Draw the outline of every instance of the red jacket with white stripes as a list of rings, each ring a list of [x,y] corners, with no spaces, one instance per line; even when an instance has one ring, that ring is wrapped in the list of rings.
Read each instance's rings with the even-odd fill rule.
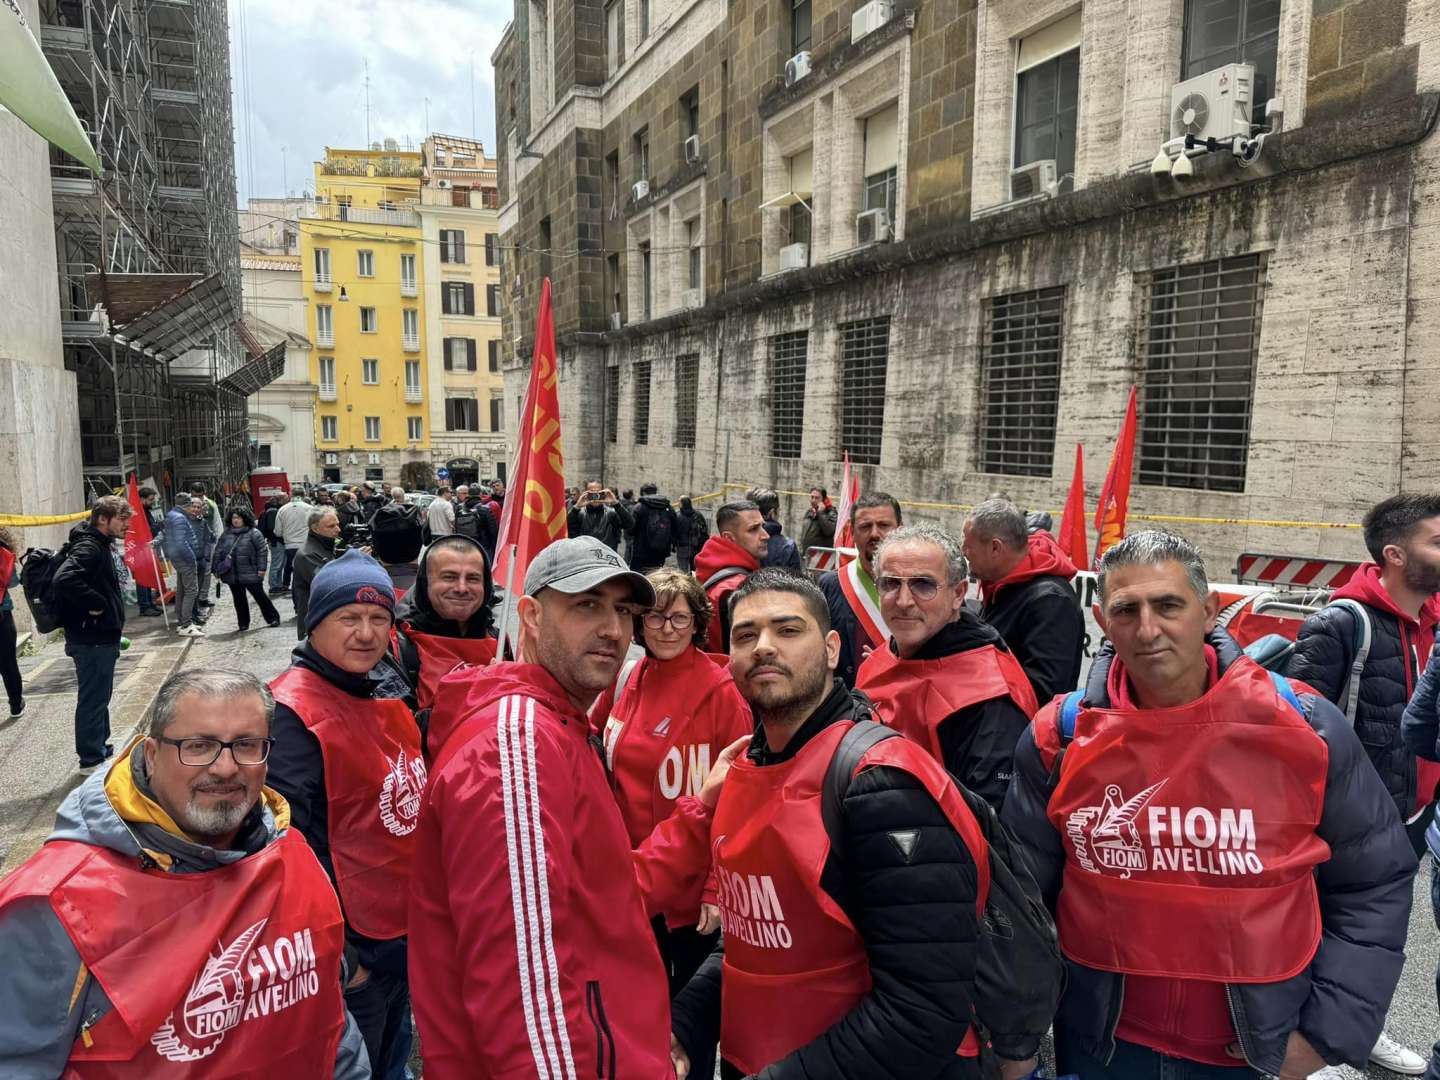
[[[506,664],[456,672],[441,680],[429,728],[429,744],[435,757],[420,822],[411,888],[410,977],[414,1011],[425,1049],[427,1079],[484,1077],[490,1080],[671,1079],[668,984],[646,913],[698,900],[708,868],[709,813],[695,796],[679,799],[674,813],[633,853],[586,719],[548,672],[538,665]]]

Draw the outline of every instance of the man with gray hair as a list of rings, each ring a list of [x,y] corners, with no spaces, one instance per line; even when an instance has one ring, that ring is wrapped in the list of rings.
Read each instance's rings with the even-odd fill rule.
[[[1084,622],[1076,594],[1070,584],[1078,570],[1047,531],[1028,532],[1025,515],[1010,501],[994,497],[974,508],[963,526],[963,548],[971,570],[981,583],[981,618],[999,632],[1030,679],[1037,701],[1044,704],[1056,695],[1074,689],[1079,680],[1085,636]]]
[[[306,518],[308,532],[304,546],[293,560],[292,599],[296,616],[297,637],[303,639],[306,635],[306,619],[312,583],[320,568],[336,557],[336,543],[341,531],[338,514],[334,508],[317,506],[309,508]]]
[[[65,798],[49,841],[0,885],[0,1072],[9,1080],[44,1080],[61,1075],[161,1076],[188,1072],[186,1063],[204,1060],[204,1075],[266,1075],[363,1080],[371,1075],[356,1024],[347,1014],[342,997],[343,916],[326,874],[305,839],[291,827],[287,802],[265,785],[273,704],[269,690],[251,673],[200,668],[175,674],[160,687],[147,736]]]
[[[305,545],[308,532],[307,517],[311,508],[301,496],[296,495],[277,512],[274,529],[284,545],[285,562],[281,584],[284,591],[291,591],[294,565],[301,549]]]
[[[1403,964],[1415,860],[1398,813],[1344,715],[1329,701],[1254,664],[1216,623],[1218,607],[1198,551],[1181,537],[1149,531],[1132,534],[1105,552],[1099,567],[1100,620],[1108,639],[1091,668],[1087,685],[1042,708],[1015,749],[1015,775],[1001,812],[1055,917],[1068,975],[1054,1027],[1058,1069],[1098,1080],[1167,1075],[1199,1077],[1275,1075],[1295,1080],[1340,1062],[1363,1068],[1380,1031]]]
[[[997,632],[963,606],[966,587],[966,563],[956,538],[931,524],[898,527],[881,541],[874,560],[881,610],[892,637],[884,647],[874,650],[858,669],[856,688],[870,697],[877,718],[922,745],[963,785],[999,810],[1011,778],[1014,748],[1037,706],[1028,678]]]

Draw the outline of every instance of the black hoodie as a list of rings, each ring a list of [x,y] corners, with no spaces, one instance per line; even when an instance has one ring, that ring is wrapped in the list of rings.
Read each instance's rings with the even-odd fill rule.
[[[407,626],[423,634],[456,638],[481,638],[493,636],[495,631],[493,610],[496,599],[488,556],[484,565],[485,601],[466,626],[443,618],[432,608],[428,596],[428,561],[435,548],[432,544],[420,561],[415,584],[398,603],[395,612],[397,631],[398,658],[412,687],[418,686],[420,658],[418,651],[405,633]],[[457,542],[471,544],[484,555],[483,544],[465,534],[452,534],[442,540],[447,545]]]

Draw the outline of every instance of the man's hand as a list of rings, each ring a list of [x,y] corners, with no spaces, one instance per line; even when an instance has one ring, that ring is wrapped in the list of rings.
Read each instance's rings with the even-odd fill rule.
[[[1303,1080],[1321,1069],[1326,1067],[1327,1063],[1299,1031],[1292,1031],[1288,1038],[1286,1055],[1279,1072],[1280,1080]]]
[[[700,916],[696,926],[696,931],[703,936],[713,933],[720,928],[720,911],[718,906],[708,903],[702,903]]]
[[[355,972],[346,984],[345,989],[357,988],[365,984],[370,978],[370,970],[361,965],[357,964]]]
[[[1003,1058],[999,1059],[1001,1080],[1020,1080],[1031,1075],[1038,1068],[1038,1058],[1032,1057],[1023,1061],[1010,1061]]]
[[[672,1031],[670,1047],[670,1054],[677,1080],[687,1080],[690,1073],[690,1062],[687,1054]]]
[[[718,801],[722,785],[734,759],[748,746],[751,736],[746,735],[736,740],[722,751],[718,759],[712,767],[699,793],[699,797],[706,807],[713,810]]]

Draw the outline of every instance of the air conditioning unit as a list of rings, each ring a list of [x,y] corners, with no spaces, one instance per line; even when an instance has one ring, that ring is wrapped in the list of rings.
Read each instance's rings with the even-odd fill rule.
[[[609,326],[611,330],[619,330],[622,326],[622,316],[620,311],[613,311],[609,317]]]
[[[324,456],[324,461],[326,465],[337,465],[339,462],[339,457],[338,453],[332,452],[326,452]]]
[[[1057,193],[1059,187],[1056,162],[1053,158],[1033,162],[1011,171],[1010,178],[1010,200],[1019,200],[1041,195],[1052,196]]]
[[[787,87],[793,86],[797,82],[804,78],[810,73],[811,65],[811,53],[807,51],[801,51],[790,58],[786,63],[784,80]]]
[[[449,189],[452,187],[451,181],[447,179],[440,179],[437,183],[437,187],[442,190]]]
[[[1219,68],[1177,84],[1172,89],[1170,138],[1192,135],[1197,139],[1226,138],[1237,135],[1249,137],[1252,131],[1251,116],[1254,82],[1254,65],[1236,63]]]
[[[701,307],[703,303],[703,292],[699,289],[687,289],[682,291],[681,296],[681,308],[694,308]]]
[[[893,13],[893,6],[890,0],[871,0],[856,11],[852,17],[852,43],[856,42],[879,28],[889,21]]]
[[[368,454],[368,464],[373,465],[377,465],[381,464],[381,455],[377,452],[372,452]]]
[[[649,196],[650,192],[650,187],[648,179],[637,181],[632,188],[632,200],[637,203]]]
[[[684,156],[687,164],[693,164],[699,161],[700,157],[700,141],[698,135],[692,135],[687,138],[684,143]]]
[[[781,248],[779,252],[781,270],[799,269],[808,266],[808,245],[804,243],[795,243]]]
[[[859,213],[856,219],[858,242],[862,244],[890,241],[892,233],[888,211],[884,209],[874,209]]]

